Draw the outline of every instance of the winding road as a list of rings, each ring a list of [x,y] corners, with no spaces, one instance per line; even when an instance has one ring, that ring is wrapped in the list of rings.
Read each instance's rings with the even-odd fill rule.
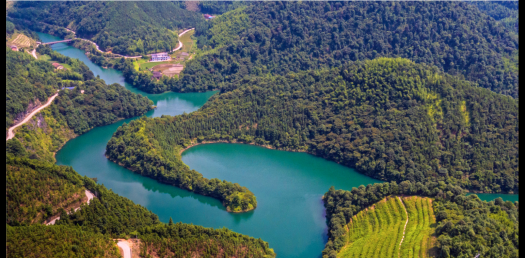
[[[123,253],[123,257],[126,258],[131,258],[131,249],[126,241],[119,240],[118,244],[117,244],[121,249],[122,247]]]
[[[182,48],[183,46],[182,41],[181,43],[180,39],[179,40],[179,46],[177,48],[173,49],[173,53],[174,52]],[[186,33],[194,29],[195,28],[192,28],[184,31],[180,34],[177,36],[180,38],[180,37]]]
[[[17,124],[13,126],[8,129],[8,134],[6,138],[6,141],[13,138],[15,136],[14,131],[16,128],[24,124],[29,121],[32,117],[43,109],[49,106],[58,95],[58,93],[56,93],[48,99],[48,101],[43,105],[38,108],[32,112],[27,116],[22,121]]]

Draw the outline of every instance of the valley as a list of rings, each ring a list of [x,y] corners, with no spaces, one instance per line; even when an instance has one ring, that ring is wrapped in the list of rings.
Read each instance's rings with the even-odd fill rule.
[[[6,47],[6,253],[8,257],[60,256],[107,257],[232,257],[242,258],[435,257],[519,257],[519,167],[518,6],[512,3],[334,2],[197,3],[167,2],[155,4],[145,2],[6,3],[6,42],[22,44],[57,42],[71,37],[71,30],[87,40],[43,45],[29,51]],[[108,58],[98,51],[137,56],[165,51],[175,60],[165,62],[165,55],[149,59]]]

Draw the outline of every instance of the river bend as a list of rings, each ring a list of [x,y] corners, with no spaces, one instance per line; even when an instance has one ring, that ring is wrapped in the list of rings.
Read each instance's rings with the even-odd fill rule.
[[[189,149],[183,153],[182,158],[185,163],[208,178],[224,179],[247,187],[257,196],[258,206],[254,211],[238,214],[228,213],[218,200],[196,194],[171,186],[161,184],[152,179],[135,174],[130,171],[107,160],[104,155],[106,144],[119,126],[136,118],[120,121],[111,125],[96,128],[68,142],[56,155],[57,164],[72,166],[79,174],[93,177],[119,195],[126,197],[158,214],[161,221],[168,222],[170,217],[176,222],[191,223],[208,227],[219,228],[226,227],[234,231],[268,241],[279,257],[306,257],[319,258],[327,240],[327,229],[321,196],[333,185],[337,189],[349,190],[360,185],[374,183],[378,181],[360,174],[354,170],[308,154],[271,150],[251,145],[233,144],[214,144],[200,145]],[[81,50],[64,44],[56,44],[51,48],[67,56],[80,59],[97,75],[109,83],[119,83],[133,92],[141,94],[153,100],[158,109],[146,113],[147,117],[158,117],[162,115],[176,115],[197,110],[215,93],[179,93],[147,94],[136,89],[125,83],[121,73],[112,69],[105,69],[92,63]],[[60,39],[46,34],[38,33],[43,43]]]

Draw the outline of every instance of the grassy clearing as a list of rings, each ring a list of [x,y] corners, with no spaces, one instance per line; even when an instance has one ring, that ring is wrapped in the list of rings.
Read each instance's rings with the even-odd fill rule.
[[[465,123],[468,127],[470,124],[470,116],[468,110],[467,111],[466,101],[462,101],[461,103],[460,110],[464,120]]]
[[[191,37],[194,34],[195,30],[191,30],[180,37],[179,40],[183,44],[182,51],[183,52],[185,52],[190,53],[193,47],[193,41]]]
[[[140,70],[140,66],[143,64],[148,62],[148,59],[144,59],[140,58],[138,59],[134,59],[133,64],[136,71],[139,71]]]
[[[174,61],[166,61],[164,62],[150,62],[144,63],[140,65],[140,69],[146,69],[146,70],[154,67],[158,65],[165,64],[175,64],[178,62]]]
[[[45,61],[46,61],[52,64],[53,63],[58,63],[64,67],[66,69],[72,69],[72,68],[69,64],[63,63],[57,61],[52,59],[49,55],[38,55],[38,60]]]
[[[428,251],[431,247],[431,243],[430,239],[433,232],[431,226],[435,221],[432,209],[432,202],[430,198],[414,197],[403,198],[409,217],[409,221],[406,230],[404,240],[400,250],[399,244],[403,235],[403,229],[407,218],[403,208],[403,204],[395,197],[389,197],[377,203],[376,205],[358,213],[347,226],[348,230],[346,237],[347,245],[339,252],[338,257],[398,257],[398,253],[402,257],[429,257]]]

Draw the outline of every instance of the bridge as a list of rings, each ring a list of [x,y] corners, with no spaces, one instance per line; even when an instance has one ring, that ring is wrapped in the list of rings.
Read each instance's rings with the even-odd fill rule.
[[[44,45],[50,45],[60,43],[69,42],[74,40],[76,39],[66,39],[68,40],[57,41],[51,42],[41,43]]]

